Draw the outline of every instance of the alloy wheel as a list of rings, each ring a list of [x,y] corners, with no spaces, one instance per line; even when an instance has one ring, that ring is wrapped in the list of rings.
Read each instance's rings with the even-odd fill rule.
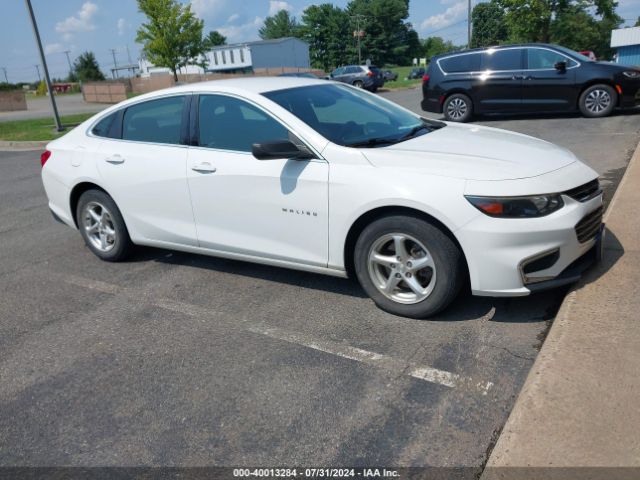
[[[391,233],[382,236],[373,243],[369,252],[368,261],[368,270],[371,280],[377,289],[386,297],[396,302],[406,304],[414,304],[422,301],[431,295],[435,287],[436,279],[436,267],[432,256],[426,247],[419,241],[413,237],[402,233]]]
[[[83,213],[83,225],[87,238],[96,249],[102,252],[108,252],[114,248],[117,239],[117,235],[112,215],[105,206],[95,201],[91,201],[85,207]]]
[[[447,108],[447,115],[452,119],[457,120],[461,119],[466,115],[468,107],[466,102],[460,98],[454,98],[448,103]]]
[[[585,106],[589,112],[597,114],[605,110],[610,106],[611,102],[611,98],[610,93],[603,89],[595,89],[589,93],[585,100]]]

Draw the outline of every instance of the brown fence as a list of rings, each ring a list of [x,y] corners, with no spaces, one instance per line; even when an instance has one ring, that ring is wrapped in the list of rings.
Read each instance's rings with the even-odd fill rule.
[[[27,105],[24,91],[18,90],[14,90],[10,91],[0,91],[0,112],[23,110],[27,110]]]
[[[126,99],[127,97],[127,92],[131,90],[129,83],[126,79],[125,81],[108,81],[87,83],[82,85],[82,90],[84,101],[90,103],[117,103]]]
[[[310,72],[321,77],[325,75],[324,71],[299,68],[279,67],[281,68],[258,69],[250,73],[216,73],[194,74],[178,74],[178,81],[182,83],[194,83],[204,81],[246,77],[257,76],[275,76],[284,73],[291,73]],[[130,78],[131,91],[138,94],[146,93],[161,89],[170,87],[176,85],[172,74],[158,74],[147,77]]]

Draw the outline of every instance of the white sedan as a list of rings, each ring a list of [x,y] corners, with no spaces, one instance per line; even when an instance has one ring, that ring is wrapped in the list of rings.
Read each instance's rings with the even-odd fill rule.
[[[353,273],[378,307],[401,316],[425,318],[450,305],[463,285],[469,284],[473,295],[518,296],[574,281],[602,242],[602,195],[596,173],[566,150],[545,141],[497,129],[429,121],[378,96],[343,84],[318,80],[279,77],[237,79],[186,85],[141,96],[108,108],[49,145],[41,157],[43,182],[54,217],[80,232],[88,247],[103,261],[122,261],[136,245],[160,247],[273,265],[344,277]]]

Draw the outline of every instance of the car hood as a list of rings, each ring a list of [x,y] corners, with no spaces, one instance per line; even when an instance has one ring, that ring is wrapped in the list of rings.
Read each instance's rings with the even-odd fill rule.
[[[493,128],[449,123],[447,126],[401,143],[381,148],[362,149],[363,154],[374,166],[382,168],[409,169],[418,173],[474,180],[501,180],[533,177],[559,169],[577,161],[575,155],[567,150],[545,141],[521,134]]]

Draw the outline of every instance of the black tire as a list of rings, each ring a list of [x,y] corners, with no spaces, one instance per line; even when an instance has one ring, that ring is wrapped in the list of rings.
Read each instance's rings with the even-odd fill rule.
[[[443,105],[443,112],[444,116],[447,121],[464,123],[472,119],[473,113],[473,104],[471,99],[465,94],[457,93],[458,94],[453,94],[447,97]]]
[[[604,84],[597,84],[589,87],[583,91],[579,98],[579,108],[583,116],[590,118],[597,118],[609,116],[615,108],[618,99],[617,94],[611,86]]]
[[[369,224],[361,233],[356,243],[354,251],[354,260],[356,275],[363,289],[379,308],[393,314],[406,317],[421,319],[434,315],[448,306],[459,292],[466,278],[463,255],[455,242],[438,227],[416,216],[406,215],[393,215],[378,219]],[[377,287],[370,268],[369,257],[376,245],[384,238],[393,234],[406,235],[420,242],[428,251],[436,268],[433,272],[435,284],[429,295],[422,300],[414,303],[403,303],[390,298]],[[398,272],[399,265],[394,265],[395,270],[384,268],[389,272]],[[397,289],[402,290],[404,280],[400,280]]]
[[[357,80],[353,82],[353,86],[357,88],[363,88],[364,85],[362,81],[358,80]]]
[[[78,201],[76,212],[76,217],[79,230],[87,246],[96,256],[105,261],[116,262],[124,260],[130,255],[133,250],[134,246],[130,238],[127,228],[120,211],[111,197],[103,191],[99,190],[88,190],[81,195]],[[106,211],[108,217],[105,221],[105,227],[116,233],[111,236],[111,241],[107,240],[106,245],[107,251],[103,250],[94,243],[99,239],[92,239],[91,235],[88,230],[89,224],[95,221],[95,218],[91,219],[87,209],[90,208],[101,212],[100,207]],[[107,233],[105,237],[110,237]]]

